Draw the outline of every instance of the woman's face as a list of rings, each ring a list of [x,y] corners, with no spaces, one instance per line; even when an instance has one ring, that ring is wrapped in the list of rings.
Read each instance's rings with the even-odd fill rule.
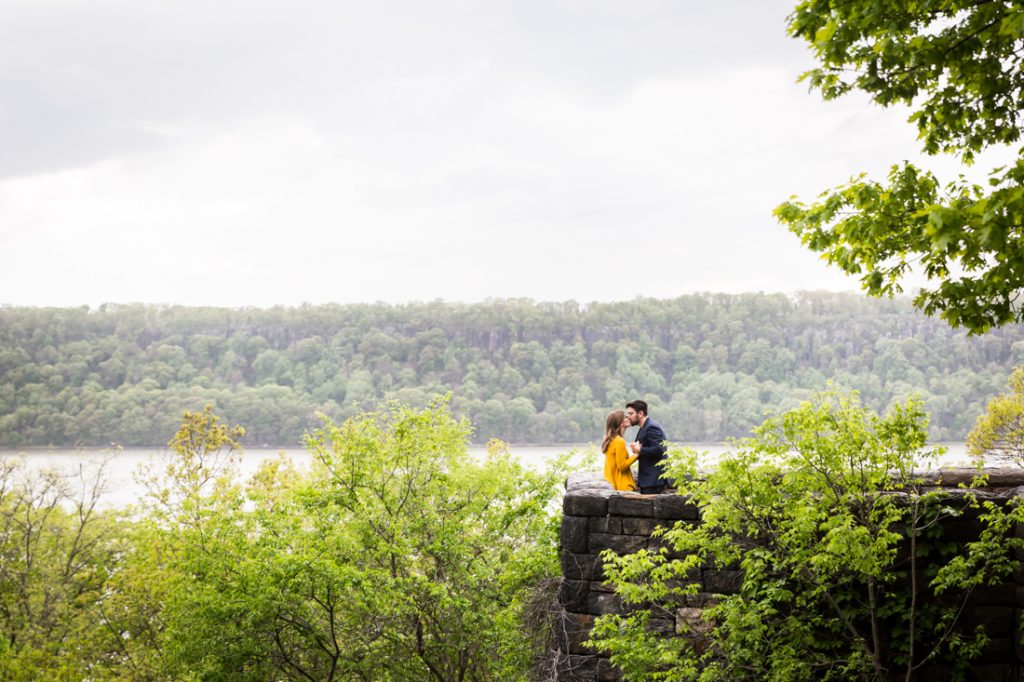
[[[623,419],[623,420],[620,424],[618,431],[619,435],[623,435],[628,427],[629,423],[627,419]]]

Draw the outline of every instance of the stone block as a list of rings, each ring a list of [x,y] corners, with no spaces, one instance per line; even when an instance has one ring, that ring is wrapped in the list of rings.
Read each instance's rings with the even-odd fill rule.
[[[984,527],[980,520],[959,518],[949,520],[942,524],[944,538],[963,543],[977,540]]]
[[[1016,635],[1014,638],[1014,652],[1016,661],[1024,664],[1024,639],[1021,635],[1024,630],[1024,610],[1017,609],[1015,613],[1015,631]]]
[[[598,672],[599,657],[595,655],[572,655],[563,653],[556,658],[555,665],[555,673],[557,682],[592,682],[596,679]]]
[[[570,580],[583,580],[588,581],[603,580],[602,560],[599,556],[592,554],[575,554],[563,551],[561,557],[563,577]]]
[[[739,570],[740,564],[739,559],[728,564],[725,564],[717,559],[713,554],[707,554],[702,564],[702,568],[706,569],[735,570]]]
[[[1012,637],[991,638],[982,651],[978,660],[987,663],[1011,663],[1015,661],[1014,640]]]
[[[984,627],[988,635],[993,638],[1008,637],[1012,636],[1015,622],[1015,609],[1011,606],[981,606],[970,608],[966,608],[961,616],[960,623],[961,627],[967,630],[971,630],[980,625]]]
[[[721,595],[704,592],[700,592],[695,594],[686,596],[686,602],[687,606],[701,609],[717,605],[721,600]]]
[[[1012,606],[1016,605],[1016,598],[1017,586],[1013,584],[1003,584],[993,585],[985,585],[975,588],[971,593],[967,603],[968,607],[981,606]],[[927,584],[927,577],[923,581],[918,584]]]
[[[651,616],[647,623],[647,630],[659,636],[668,637],[675,635],[676,626],[674,617],[669,617]]]
[[[689,497],[680,495],[659,495],[654,499],[653,508],[653,514],[656,518],[663,519],[680,520],[684,519],[689,520],[694,520],[699,518],[699,511],[697,507],[689,502]]]
[[[594,517],[606,516],[608,512],[609,491],[599,490],[581,490],[567,493],[563,499],[563,511],[565,515]]]
[[[980,472],[988,477],[988,487],[993,488],[1011,488],[1024,485],[1024,471],[1017,467],[986,467]],[[951,467],[938,470],[938,480],[942,486],[953,488],[962,484],[970,485],[979,472],[973,467]],[[925,476],[926,480],[936,477],[934,473],[930,472]]]
[[[700,632],[709,632],[707,628],[708,624],[703,618],[703,609],[694,607],[681,607],[676,610],[676,623],[675,634],[684,635],[696,634]]]
[[[575,472],[568,475],[565,484],[566,491],[576,491],[586,489],[612,490],[611,484],[604,478],[603,471],[588,471],[584,472]]]
[[[1020,679],[1015,670],[1016,666],[1013,664],[988,664],[977,661],[970,667],[967,678],[971,682],[1010,682]],[[922,677],[918,679],[928,679],[943,680],[952,679],[951,674],[943,677]]]
[[[617,682],[622,679],[621,671],[606,658],[601,658],[598,663],[597,680],[600,682]]]
[[[610,497],[607,502],[608,506],[608,514],[615,516],[627,516],[650,517],[653,515],[653,506],[656,496],[633,494],[617,494]]]
[[[699,654],[707,650],[712,644],[711,635],[715,625],[703,618],[704,609],[692,607],[684,607],[676,610],[676,634],[681,635],[689,640],[695,651]]]
[[[617,594],[605,592],[590,592],[587,598],[585,612],[594,615],[616,614],[625,612],[624,604],[621,599]]]
[[[663,548],[667,551],[671,551],[665,539],[661,537],[650,537],[647,541],[647,549],[653,553],[659,553]]]
[[[673,578],[665,581],[665,588],[670,591],[670,598],[681,603],[685,603],[689,598],[690,588],[696,583],[698,591],[700,587],[700,570],[695,567],[688,569],[686,578]],[[692,604],[687,603],[688,606]]]
[[[589,529],[591,533],[608,533],[617,534],[622,532],[622,518],[607,516],[605,517],[591,517],[589,520]]]
[[[954,671],[952,667],[948,665],[936,664],[926,664],[920,668],[915,679],[927,682],[928,681],[940,682],[954,679]]]
[[[562,521],[561,534],[562,550],[581,554],[588,553],[589,519],[583,516],[574,516],[564,515]]]
[[[989,486],[995,488],[1016,488],[1024,485],[1024,469],[1018,466],[1010,465],[999,467],[985,467],[982,472],[988,476]]]
[[[621,533],[629,535],[637,535],[650,536],[654,529],[660,525],[664,525],[658,519],[641,517],[625,517],[621,519]]]
[[[1013,574],[1014,583],[1018,585],[1024,585],[1024,564],[1019,564],[1014,567]]]
[[[672,548],[665,538],[661,537],[652,537],[648,539],[647,547],[650,552],[655,553],[660,553],[663,548],[665,551],[665,557],[670,560],[676,560],[681,559],[688,555],[688,552],[678,551]]]
[[[591,648],[583,644],[589,637],[595,618],[592,614],[564,613],[555,624],[555,639],[557,648],[561,651],[571,654],[596,654]]]
[[[590,581],[568,580],[563,579],[558,590],[558,602],[565,610],[579,613],[583,613],[587,612],[587,602],[589,591]]]
[[[589,543],[590,551],[597,554],[604,550],[609,549],[620,555],[628,554],[647,548],[648,538],[645,536],[610,534],[592,533],[589,538]]]
[[[590,581],[589,584],[589,588],[591,592],[600,592],[609,593],[614,592],[614,587],[611,586],[602,581]]]
[[[705,569],[702,574],[703,584],[705,592],[721,594],[733,594],[738,592],[743,580],[743,572],[738,570]]]

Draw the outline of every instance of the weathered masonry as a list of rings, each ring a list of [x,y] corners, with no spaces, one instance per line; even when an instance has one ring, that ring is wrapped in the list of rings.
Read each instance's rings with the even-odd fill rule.
[[[620,599],[603,583],[601,552],[607,548],[623,555],[644,548],[657,549],[659,540],[650,536],[657,525],[670,526],[678,520],[699,521],[699,511],[683,497],[675,494],[645,495],[612,491],[599,473],[581,473],[570,476],[563,504],[562,547],[561,560],[563,579],[558,596],[563,615],[556,624],[556,678],[562,681],[619,680],[619,673],[609,661],[584,645],[596,617],[623,609]],[[1024,561],[1008,583],[975,590],[960,619],[968,626],[983,625],[992,639],[981,658],[975,661],[968,679],[983,681],[1024,681]],[[718,595],[735,593],[742,577],[739,572],[704,568],[695,577],[701,590],[672,616],[653,621],[653,625],[667,636],[680,632],[684,624],[700,624],[700,608]],[[1024,495],[1024,469],[988,469],[989,486],[979,493],[1002,498]],[[924,475],[930,486],[954,488],[961,482],[969,482],[977,472],[973,469],[948,469]],[[979,522],[961,518],[944,522],[946,533],[961,540],[973,539],[980,528]],[[921,673],[919,680],[944,679],[941,670]]]

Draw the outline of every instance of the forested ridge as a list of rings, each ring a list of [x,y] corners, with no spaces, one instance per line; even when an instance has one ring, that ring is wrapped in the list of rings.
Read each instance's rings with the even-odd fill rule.
[[[496,437],[519,443],[576,442],[598,440],[605,413],[630,399],[644,397],[673,440],[700,441],[747,434],[768,412],[786,409],[833,380],[839,387],[859,389],[866,404],[879,409],[913,393],[921,395],[931,416],[931,438],[961,441],[990,398],[1001,391],[1013,367],[1024,360],[1024,335],[1017,325],[972,338],[914,310],[909,299],[875,300],[854,294],[809,292],[790,297],[780,294],[694,294],[672,299],[586,304],[500,300],[474,304],[442,303],[330,305],[261,309],[232,309],[132,304],[74,308],[0,308],[0,447],[138,445],[163,445],[185,411],[211,403],[226,420],[247,426],[247,445],[297,446],[303,434],[319,425],[317,411],[341,420],[384,399],[397,398],[408,404],[425,404],[431,395],[452,391],[452,411],[473,421],[477,443]]]

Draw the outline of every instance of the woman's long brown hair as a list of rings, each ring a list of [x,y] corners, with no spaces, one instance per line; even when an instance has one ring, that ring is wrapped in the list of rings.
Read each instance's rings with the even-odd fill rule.
[[[622,423],[625,418],[625,412],[622,410],[615,410],[607,415],[605,427],[605,435],[601,449],[602,453],[606,452],[611,442],[615,437],[620,435],[619,431]]]

